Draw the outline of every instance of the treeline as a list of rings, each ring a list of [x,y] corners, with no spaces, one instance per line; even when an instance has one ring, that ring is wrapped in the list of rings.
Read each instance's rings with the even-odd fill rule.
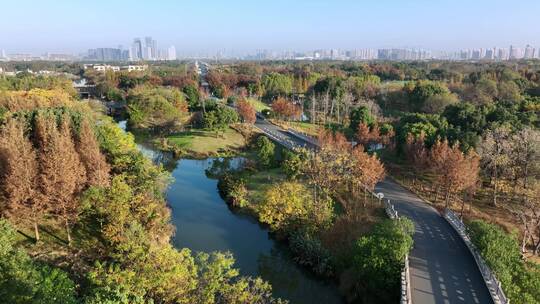
[[[271,285],[257,278],[240,277],[232,256],[225,253],[195,254],[186,249],[176,250],[169,242],[173,231],[170,221],[170,212],[165,203],[163,192],[170,178],[168,173],[145,158],[136,148],[133,136],[123,131],[111,120],[96,112],[87,104],[68,99],[61,105],[65,93],[56,96],[56,91],[35,91],[31,92],[2,92],[0,100],[9,102],[0,104],[4,114],[0,129],[0,194],[0,224],[2,243],[0,254],[0,300],[10,303],[283,303],[271,296]],[[38,93],[54,97],[46,102],[36,102],[25,96]]]

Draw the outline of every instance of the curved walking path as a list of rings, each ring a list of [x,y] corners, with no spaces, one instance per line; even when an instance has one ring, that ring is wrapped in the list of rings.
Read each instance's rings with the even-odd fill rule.
[[[415,223],[414,246],[409,256],[412,304],[450,303],[493,303],[491,296],[473,257],[463,241],[457,233],[450,225],[435,209],[424,202],[414,194],[387,177],[385,180],[377,184],[376,191],[384,193],[385,199],[390,199],[399,215],[403,215],[409,218]]]

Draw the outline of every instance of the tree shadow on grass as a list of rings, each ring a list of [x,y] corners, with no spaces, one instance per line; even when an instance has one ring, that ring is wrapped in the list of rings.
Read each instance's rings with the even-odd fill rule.
[[[57,235],[51,230],[47,227],[41,226],[38,228],[45,234],[51,237],[55,240],[61,245],[66,245],[68,244],[67,240],[65,240]]]

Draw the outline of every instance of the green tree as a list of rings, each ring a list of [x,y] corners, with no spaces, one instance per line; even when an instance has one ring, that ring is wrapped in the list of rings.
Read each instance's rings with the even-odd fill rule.
[[[287,75],[276,73],[271,73],[263,76],[262,81],[262,85],[264,89],[264,100],[272,100],[280,96],[285,96],[289,95],[292,91],[292,79]]]
[[[265,136],[260,136],[257,140],[256,142],[257,156],[259,163],[262,167],[269,167],[273,164],[275,157],[275,144]]]
[[[415,84],[415,86],[411,93],[410,91],[409,97],[409,101],[411,108],[415,111],[419,111],[423,109],[427,102],[429,98],[435,95],[449,95],[450,93],[447,87],[443,83],[430,81],[420,81]]]
[[[369,235],[361,237],[356,244],[354,250],[353,266],[360,283],[369,291],[385,299],[389,299],[396,298],[396,292],[400,287],[400,275],[403,265],[405,257],[409,252],[412,247],[413,242],[412,235],[414,232],[414,226],[412,222],[405,218],[398,220],[386,220],[374,226],[373,230]],[[362,289],[356,292],[362,292]]]
[[[183,89],[183,93],[187,96],[188,106],[190,110],[194,110],[200,106],[200,94],[198,89],[195,85],[187,84]]]
[[[371,115],[370,111],[365,106],[361,106],[354,109],[350,112],[350,124],[351,128],[355,133],[357,130],[359,125],[362,123],[368,126],[372,126],[375,122],[375,118]]]

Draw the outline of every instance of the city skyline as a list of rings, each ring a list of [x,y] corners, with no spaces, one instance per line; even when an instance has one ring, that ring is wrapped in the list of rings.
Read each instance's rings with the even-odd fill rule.
[[[225,50],[238,53],[254,52],[259,49],[304,51],[316,49],[399,48],[409,48],[454,51],[466,48],[517,45],[540,45],[540,39],[535,13],[540,10],[540,4],[535,1],[523,1],[516,3],[495,0],[470,3],[463,0],[455,1],[434,1],[418,0],[407,3],[389,0],[384,3],[348,1],[296,1],[292,3],[280,0],[262,4],[245,1],[205,1],[204,5],[195,1],[160,1],[159,5],[148,2],[133,3],[128,1],[107,2],[99,0],[92,3],[93,9],[88,8],[87,3],[80,1],[37,1],[23,0],[16,3],[3,4],[4,17],[0,21],[0,27],[6,29],[0,38],[0,48],[13,53],[41,54],[46,52],[80,54],[88,49],[98,47],[116,47],[120,41],[125,47],[132,43],[124,37],[151,36],[165,45],[174,45],[180,53],[191,54]]]
[[[506,47],[468,48],[455,51],[438,51],[420,48],[367,48],[343,49],[334,48],[328,49],[318,49],[305,51],[293,50],[275,50],[261,49],[251,52],[245,52],[241,54],[228,52],[224,50],[194,54],[178,54],[175,45],[164,48],[158,47],[158,42],[150,36],[132,38],[133,42],[127,48],[120,45],[116,47],[102,47],[92,48],[78,55],[45,52],[45,54],[35,55],[24,53],[12,53],[0,48],[0,61],[27,61],[38,60],[61,61],[128,62],[145,61],[162,61],[182,59],[217,59],[260,60],[464,60],[468,61],[483,60],[498,60],[496,61],[527,59],[540,59],[540,48],[528,44],[524,47],[513,45]]]

